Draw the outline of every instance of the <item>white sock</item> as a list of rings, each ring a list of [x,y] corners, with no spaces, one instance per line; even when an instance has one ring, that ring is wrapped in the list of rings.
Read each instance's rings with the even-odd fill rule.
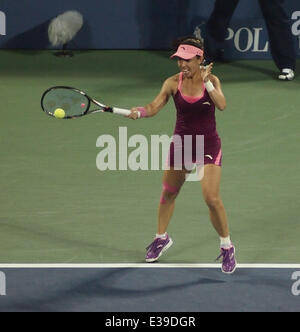
[[[220,247],[225,249],[229,249],[232,245],[230,238],[230,236],[226,237],[220,237]]]
[[[166,231],[164,234],[156,234],[156,238],[166,239],[167,235]]]

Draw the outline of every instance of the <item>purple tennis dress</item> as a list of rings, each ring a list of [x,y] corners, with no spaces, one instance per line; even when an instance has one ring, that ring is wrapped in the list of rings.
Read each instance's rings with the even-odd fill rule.
[[[168,166],[177,167],[178,155],[181,155],[180,160],[185,161],[184,166],[188,165],[188,169],[191,164],[214,164],[221,167],[222,160],[221,140],[216,129],[215,110],[215,106],[203,84],[203,93],[201,97],[194,97],[184,96],[181,90],[183,78],[183,73],[180,73],[177,93],[173,97],[177,112],[177,119],[172,141],[170,146],[168,162]],[[196,143],[197,139],[197,135],[204,135],[204,145],[202,149],[203,151],[197,151],[198,146]],[[173,137],[181,138],[180,142]],[[188,144],[183,143],[189,139]],[[197,157],[202,154],[202,159]]]

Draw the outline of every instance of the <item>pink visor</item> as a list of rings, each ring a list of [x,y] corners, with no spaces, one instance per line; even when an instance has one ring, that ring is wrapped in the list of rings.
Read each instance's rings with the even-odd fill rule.
[[[196,47],[195,46],[182,44],[182,45],[179,46],[177,52],[170,57],[172,58],[177,57],[181,58],[185,60],[189,60],[195,57],[195,56],[199,56],[202,57],[204,53],[203,50],[200,49]]]

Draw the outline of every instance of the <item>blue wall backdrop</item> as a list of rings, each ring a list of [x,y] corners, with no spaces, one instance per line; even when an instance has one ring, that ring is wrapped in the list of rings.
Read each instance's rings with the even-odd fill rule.
[[[0,48],[43,49],[51,48],[48,38],[47,31],[50,20],[68,10],[77,10],[83,15],[84,25],[82,29],[68,47],[75,49],[170,49],[171,41],[179,36],[191,34],[195,32],[199,35],[204,35],[206,22],[212,10],[214,2],[213,0],[50,0],[0,0]],[[267,30],[259,6],[256,0],[241,0],[231,22],[226,43],[225,56],[238,59],[251,58],[257,59],[270,58]],[[295,47],[300,56],[300,0],[286,0],[286,11],[291,19],[291,28],[295,38]]]

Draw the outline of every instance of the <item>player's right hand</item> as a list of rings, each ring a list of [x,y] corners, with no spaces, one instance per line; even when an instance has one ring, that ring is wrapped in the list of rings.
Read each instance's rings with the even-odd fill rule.
[[[131,112],[127,117],[133,120],[135,120],[139,119],[140,113],[137,107],[135,107],[131,109]]]

